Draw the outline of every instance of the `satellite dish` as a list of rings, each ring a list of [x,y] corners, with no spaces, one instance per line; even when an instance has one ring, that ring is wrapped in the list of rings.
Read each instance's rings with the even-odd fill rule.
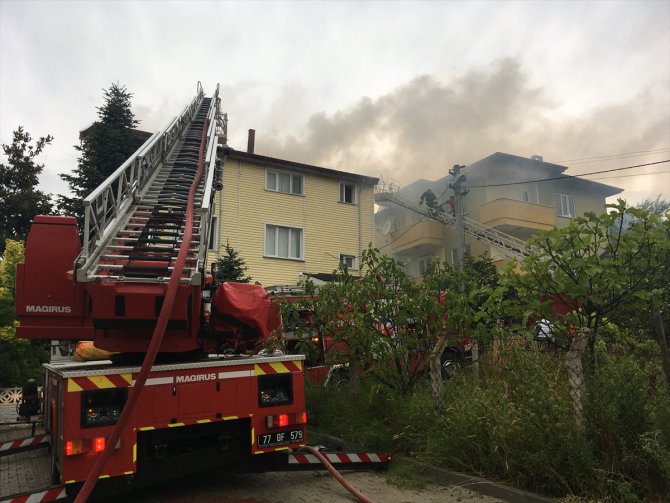
[[[389,220],[385,222],[382,228],[382,234],[386,236],[390,231],[392,222]]]

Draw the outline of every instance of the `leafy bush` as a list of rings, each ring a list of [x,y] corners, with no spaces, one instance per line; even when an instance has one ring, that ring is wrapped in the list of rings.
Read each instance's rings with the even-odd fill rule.
[[[0,327],[0,388],[5,387],[18,387],[23,385],[28,379],[34,379],[40,382],[42,377],[42,371],[41,364],[48,361],[48,353],[30,341],[17,339],[15,335],[15,325]]]
[[[600,355],[598,371],[587,382],[586,431],[579,430],[575,422],[562,353],[529,351],[519,347],[506,350],[503,358],[482,358],[479,380],[471,379],[466,372],[445,383],[446,408],[437,416],[433,413],[429,383],[418,386],[411,395],[402,397],[379,385],[363,381],[358,391],[308,387],[308,406],[311,422],[318,430],[342,437],[363,448],[388,450],[440,466],[506,482],[518,487],[556,497],[576,495],[601,501],[657,501],[670,492],[670,401],[659,367],[629,356]]]

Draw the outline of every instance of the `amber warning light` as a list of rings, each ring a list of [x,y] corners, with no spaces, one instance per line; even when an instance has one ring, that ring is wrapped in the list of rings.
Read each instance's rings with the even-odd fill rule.
[[[105,437],[97,437],[92,439],[74,440],[66,441],[65,446],[65,455],[68,456],[86,453],[89,452],[101,452],[105,449],[106,441]]]

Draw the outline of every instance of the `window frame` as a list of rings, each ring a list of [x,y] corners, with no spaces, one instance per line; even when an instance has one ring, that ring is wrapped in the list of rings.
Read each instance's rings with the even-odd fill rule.
[[[350,182],[340,181],[339,184],[339,202],[345,204],[357,204],[356,189],[357,187],[355,183]],[[346,188],[347,186],[351,187],[351,201],[347,201],[345,197],[346,195]]]
[[[265,190],[277,193],[292,195],[303,196],[305,195],[305,185],[304,180],[305,178],[303,174],[294,173],[287,171],[269,169],[265,169]],[[284,175],[289,176],[289,192],[281,190],[280,189],[279,179],[280,175]],[[294,192],[294,178],[300,178],[300,192]],[[269,178],[271,174],[275,176],[275,187],[273,188],[269,186]]]
[[[565,218],[576,218],[576,211],[575,196],[570,194],[561,193],[557,193],[557,205],[556,203],[557,216]]]
[[[347,269],[352,270],[358,270],[358,263],[356,255],[349,254],[345,253],[340,253],[340,261],[339,259],[340,264],[345,263],[343,264],[347,265]],[[345,259],[351,259],[352,265],[350,266],[343,261],[343,257]]]
[[[283,225],[271,223],[264,223],[264,243],[263,256],[267,258],[273,258],[287,260],[304,261],[304,228],[300,227],[292,227],[287,225]],[[278,229],[288,229],[288,244],[288,255],[284,257],[278,254],[279,250],[279,236]],[[299,231],[300,245],[299,256],[291,256],[291,250],[293,241],[292,232]],[[274,250],[275,254],[268,254],[268,231],[271,227],[275,230],[274,241]]]

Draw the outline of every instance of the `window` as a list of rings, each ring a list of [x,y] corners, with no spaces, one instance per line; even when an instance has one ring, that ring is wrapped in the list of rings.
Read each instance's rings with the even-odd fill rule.
[[[419,274],[423,276],[427,273],[430,267],[431,263],[433,263],[436,257],[432,254],[428,254],[420,258],[418,263],[419,269]]]
[[[303,176],[289,173],[273,171],[268,170],[266,173],[266,189],[272,191],[291,194],[303,195]]]
[[[340,182],[340,202],[354,204],[355,202],[355,185],[350,183]]]
[[[566,194],[557,193],[557,215],[563,217],[572,218],[576,217],[574,196]]]
[[[347,269],[356,270],[357,268],[356,261],[356,257],[352,255],[340,254],[340,263],[344,265],[346,265]]]
[[[529,193],[527,190],[523,190],[522,193],[522,201],[527,202],[529,202]]]
[[[211,220],[209,232],[208,250],[217,250],[219,245],[219,234],[218,217],[213,216]]]
[[[265,256],[272,257],[295,259],[303,259],[302,248],[303,230],[298,228],[294,228],[272,225],[266,225],[265,236]]]

